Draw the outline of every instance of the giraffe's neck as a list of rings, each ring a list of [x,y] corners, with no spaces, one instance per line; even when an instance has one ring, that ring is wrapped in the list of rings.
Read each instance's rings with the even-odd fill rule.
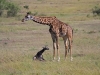
[[[51,24],[54,20],[56,17],[41,17],[33,16],[33,19],[32,20],[37,23],[48,25],[52,25]]]

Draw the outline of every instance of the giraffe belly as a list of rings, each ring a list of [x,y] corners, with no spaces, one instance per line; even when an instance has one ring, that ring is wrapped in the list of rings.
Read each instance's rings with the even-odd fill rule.
[[[59,33],[59,37],[62,37],[66,35],[66,33]]]

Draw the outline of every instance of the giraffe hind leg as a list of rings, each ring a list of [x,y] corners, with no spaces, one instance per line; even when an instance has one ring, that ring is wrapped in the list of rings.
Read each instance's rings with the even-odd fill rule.
[[[55,54],[56,50],[55,52],[56,47],[56,43],[54,41],[53,44],[53,60],[57,59],[55,58]]]
[[[70,60],[73,61],[72,52],[72,41],[73,40],[69,39],[69,46],[70,56]]]
[[[58,60],[56,61],[60,61],[60,58],[59,47],[57,43],[57,52]]]
[[[65,60],[67,58],[68,48],[68,41],[67,43],[68,39],[65,35],[65,37],[63,37],[65,48]]]
[[[56,41],[57,53],[57,57],[58,57],[57,61],[59,62],[60,61],[60,57],[59,46],[58,41],[58,37],[56,37]]]

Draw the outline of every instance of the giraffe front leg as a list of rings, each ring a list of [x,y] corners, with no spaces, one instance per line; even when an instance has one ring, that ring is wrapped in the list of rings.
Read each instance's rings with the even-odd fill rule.
[[[59,49],[58,38],[57,36],[56,41],[57,53],[58,61],[60,61],[60,56]]]
[[[60,55],[59,50],[59,46],[57,44],[57,52],[58,60],[56,61],[60,61]]]
[[[73,61],[72,52],[72,43],[71,39],[69,39],[69,43],[70,55],[70,60]]]
[[[53,43],[53,60],[57,59],[55,57],[55,56],[56,50],[55,52],[56,47],[56,43],[54,41]]]
[[[55,52],[56,48],[56,40],[54,34],[53,36],[51,32],[50,31],[53,43],[53,62],[56,58],[55,57],[56,50]]]
[[[68,51],[67,48],[68,50],[68,46],[66,42],[65,45],[65,59],[67,59],[67,55]]]
[[[68,48],[68,41],[67,43],[68,40],[66,36],[64,37],[63,37],[65,48],[65,60],[67,58]]]

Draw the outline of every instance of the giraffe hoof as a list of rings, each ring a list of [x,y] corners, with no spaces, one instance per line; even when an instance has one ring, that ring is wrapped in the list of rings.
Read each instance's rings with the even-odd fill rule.
[[[60,57],[59,56],[57,61],[59,62],[60,61]]]
[[[71,61],[73,61],[73,57],[71,57]]]

